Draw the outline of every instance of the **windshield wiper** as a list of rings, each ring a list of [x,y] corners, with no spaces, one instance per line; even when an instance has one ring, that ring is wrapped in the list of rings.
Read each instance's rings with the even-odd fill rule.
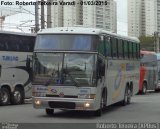
[[[66,75],[68,75],[71,79],[72,83],[73,81],[76,86],[77,87],[79,87],[79,84],[78,83],[69,72],[67,69],[63,69],[63,73]]]
[[[51,82],[53,80],[53,76],[51,76],[46,82],[44,85],[44,86],[48,86]]]

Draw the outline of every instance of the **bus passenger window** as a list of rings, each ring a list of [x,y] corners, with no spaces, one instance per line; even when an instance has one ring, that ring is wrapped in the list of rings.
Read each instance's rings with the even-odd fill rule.
[[[132,45],[133,43],[129,41],[128,43],[129,47],[129,58],[133,58],[133,52]]]
[[[137,48],[136,46],[137,52],[137,59],[141,58],[140,57],[140,44],[136,44]]]
[[[128,46],[128,42],[127,41],[123,41],[124,43],[124,54],[125,58],[128,58],[129,53],[128,49],[129,51]]]
[[[123,58],[123,50],[124,46],[123,48],[123,43],[121,39],[118,39],[118,56],[121,58]]]
[[[137,53],[136,48],[137,47],[135,42],[134,44],[133,42],[133,58],[136,58],[137,57],[136,54]]]
[[[112,55],[113,57],[117,57],[117,42],[116,38],[112,38],[111,40],[112,44]]]
[[[98,52],[104,56],[105,56],[105,48],[104,39],[103,39],[101,40],[100,41],[100,42],[98,46]]]
[[[112,57],[111,53],[112,53],[111,43],[110,38],[111,37],[105,37],[105,47],[106,45],[105,53],[107,57]]]

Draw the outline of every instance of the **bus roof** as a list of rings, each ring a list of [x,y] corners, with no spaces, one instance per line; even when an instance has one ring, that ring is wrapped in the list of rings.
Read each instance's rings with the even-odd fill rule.
[[[6,31],[0,31],[0,34],[9,34],[14,35],[27,36],[36,36],[36,34],[32,33],[24,33],[18,32]]]
[[[144,54],[143,59],[142,57],[141,62],[154,62],[158,60],[159,62],[160,60],[160,53],[157,53],[154,52],[150,53]],[[149,52],[151,51],[147,51],[145,52]]]
[[[117,37],[117,38],[124,39],[132,41],[139,42],[139,39],[135,37],[130,37],[119,35],[118,34],[107,31],[100,29],[94,28],[78,27],[55,27],[57,28],[53,28],[43,29],[38,32],[38,34],[89,34],[93,35],[106,34]]]
[[[156,52],[152,51],[146,51],[142,50],[141,49],[140,54],[145,55],[152,54],[156,54]]]

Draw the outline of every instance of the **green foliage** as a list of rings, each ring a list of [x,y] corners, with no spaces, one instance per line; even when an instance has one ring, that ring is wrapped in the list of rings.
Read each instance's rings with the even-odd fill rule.
[[[152,51],[154,51],[154,37],[150,37],[143,36],[139,37],[141,48],[141,50]]]

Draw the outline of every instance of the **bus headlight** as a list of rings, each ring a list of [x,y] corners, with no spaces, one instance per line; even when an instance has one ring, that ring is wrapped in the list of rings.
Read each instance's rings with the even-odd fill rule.
[[[36,100],[33,102],[37,105],[41,105],[41,101],[40,100]]]
[[[89,104],[88,102],[84,104],[84,107],[89,108],[90,106],[90,102]]]
[[[85,99],[95,99],[96,95],[97,94],[80,94],[79,93],[78,98]]]

